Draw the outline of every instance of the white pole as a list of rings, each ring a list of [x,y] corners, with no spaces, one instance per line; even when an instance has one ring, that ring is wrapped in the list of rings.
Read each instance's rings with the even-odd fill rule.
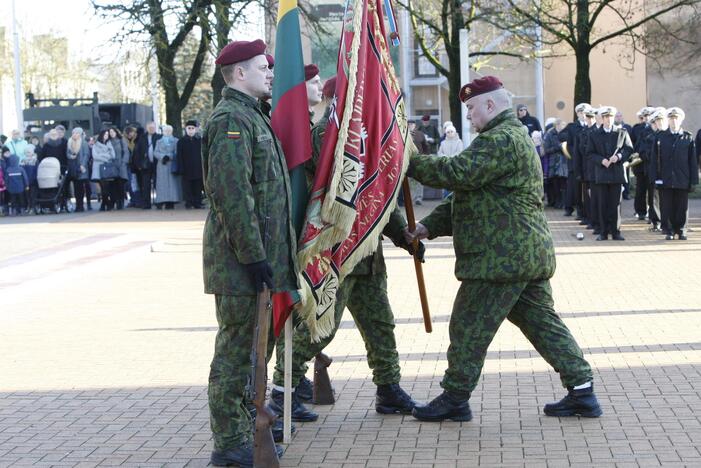
[[[150,74],[151,96],[152,102],[153,120],[158,128],[160,128],[160,104],[159,99],[158,78],[157,59],[152,55],[149,60],[150,70]]]
[[[460,71],[461,83],[462,85],[466,84],[470,81],[469,74],[469,56],[468,29],[461,29],[460,32]],[[468,146],[470,142],[470,124],[467,119],[467,109],[465,105],[461,105],[462,123],[462,139],[464,147]]]
[[[21,78],[21,68],[20,55],[19,34],[16,13],[16,9],[15,0],[12,0],[12,17],[13,31],[14,53],[14,66],[15,88],[15,103],[17,118],[16,120],[22,136],[24,135],[25,126],[23,116],[23,100]]]
[[[542,48],[542,31],[540,26],[536,26],[536,48],[535,52],[536,56],[535,63],[535,79],[536,111],[536,116],[543,126],[544,124],[544,94],[543,71]]]
[[[404,95],[404,101],[406,110],[406,114],[410,119],[413,114],[412,97],[412,89],[411,84],[413,60],[413,36],[411,32],[409,14],[408,10],[402,9],[401,33],[402,68],[402,83]]]
[[[285,342],[284,353],[285,358],[284,367],[284,402],[283,425],[283,442],[288,445],[291,441],[291,415],[292,373],[292,348],[293,336],[292,317],[291,314],[285,322],[284,331]]]

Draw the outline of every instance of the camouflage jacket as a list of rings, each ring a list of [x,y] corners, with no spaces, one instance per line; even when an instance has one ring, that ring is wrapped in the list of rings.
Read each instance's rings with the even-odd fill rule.
[[[324,134],[328,121],[329,111],[328,107],[324,115],[312,128],[311,132],[313,153],[311,158],[305,165],[305,170],[308,186],[311,191],[317,162],[320,154]],[[375,274],[386,274],[386,267],[382,250],[382,242],[380,241],[377,248],[373,254],[367,257],[357,264],[350,275],[355,276]],[[388,222],[383,231],[383,234],[390,238],[396,246],[400,246],[403,242],[403,236],[402,231],[408,225],[396,207],[391,214]]]
[[[550,278],[555,272],[555,257],[552,236],[547,223],[542,203],[543,177],[541,166],[534,146],[526,130],[510,109],[496,116],[463,152],[453,157],[412,155],[409,174],[423,184],[452,191],[454,196],[446,200],[420,222],[427,227],[431,238],[452,235],[457,259],[455,270],[456,277],[461,280],[477,279],[501,282],[524,281]]]
[[[268,260],[272,266],[275,291],[297,289],[295,245],[289,205],[290,195],[289,177],[281,147],[270,126],[269,120],[262,112],[256,99],[227,86],[203,131],[202,152],[205,191],[212,207],[205,224],[203,237],[203,267],[205,292],[223,295],[243,295],[256,294],[243,265]],[[266,225],[268,234],[265,246],[263,241]]]

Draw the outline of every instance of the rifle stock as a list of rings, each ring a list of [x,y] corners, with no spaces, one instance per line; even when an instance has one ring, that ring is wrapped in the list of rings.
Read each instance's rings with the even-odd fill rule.
[[[279,468],[279,461],[272,433],[272,426],[276,419],[276,415],[269,410],[265,404],[267,384],[267,364],[266,360],[272,310],[271,291],[265,286],[263,291],[258,294],[256,310],[256,323],[252,357],[253,373],[253,393],[252,398],[256,411],[254,431],[254,467]]]
[[[320,352],[315,356],[314,369],[313,394],[312,402],[317,405],[331,405],[335,403],[335,398],[328,372],[328,368],[333,360],[330,357]]]
[[[414,262],[419,292],[425,328],[426,333],[432,333],[432,326],[426,290],[421,261],[418,256],[419,248],[419,240],[414,240],[412,244],[414,251]],[[416,225],[411,192],[408,179],[406,176],[402,183],[402,187],[407,220],[409,231],[414,232]]]

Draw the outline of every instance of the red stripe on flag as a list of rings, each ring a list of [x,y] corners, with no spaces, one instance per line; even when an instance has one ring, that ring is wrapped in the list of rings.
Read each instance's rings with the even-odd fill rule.
[[[281,142],[289,171],[311,158],[312,153],[307,95],[305,81],[288,90],[279,100],[271,118],[271,125],[277,137]],[[296,118],[295,115],[301,115],[300,109],[305,109],[304,114],[306,118]]]
[[[288,292],[279,292],[273,294],[272,298],[273,312],[273,319],[274,333],[275,337],[279,337],[280,333],[282,330],[287,319],[292,312],[292,309],[295,303],[291,296]]]

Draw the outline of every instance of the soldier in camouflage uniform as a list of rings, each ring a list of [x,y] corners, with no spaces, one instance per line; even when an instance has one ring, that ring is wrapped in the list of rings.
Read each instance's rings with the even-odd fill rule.
[[[549,279],[555,271],[555,257],[552,238],[544,212],[541,196],[543,191],[541,166],[532,141],[512,110],[510,96],[496,77],[488,76],[465,85],[459,95],[468,108],[468,115],[479,134],[465,151],[451,158],[435,156],[413,155],[408,173],[426,185],[451,190],[453,195],[419,223],[407,240],[452,235],[456,257],[455,273],[461,284],[453,308],[449,329],[448,368],[441,384],[445,392],[425,406],[417,406],[412,413],[418,419],[428,421],[454,420],[469,421],[472,417],[468,400],[478,381],[488,348],[502,322],[507,319],[519,327],[536,349],[559,373],[563,384],[570,392],[558,403],[546,405],[544,414],[556,416],[599,416],[601,411],[593,391],[591,369],[567,327],[554,310]]]
[[[275,291],[298,290],[294,249],[295,245],[289,206],[290,195],[288,174],[280,144],[273,133],[268,118],[260,111],[258,99],[269,93],[273,75],[264,54],[266,46],[262,40],[252,42],[238,41],[225,46],[217,59],[227,85],[204,130],[202,153],[205,190],[212,206],[205,224],[203,239],[203,266],[205,293],[215,294],[216,314],[219,327],[210,371],[208,392],[211,428],[215,440],[211,460],[214,465],[229,465],[252,466],[253,459],[251,415],[246,407],[246,384],[250,375],[257,293],[266,285]],[[271,335],[268,356],[275,341]]]
[[[415,404],[411,398],[399,385],[401,375],[394,331],[394,318],[387,294],[387,283],[386,268],[380,242],[376,251],[370,256],[362,260],[342,282],[337,293],[335,308],[335,332],[317,343],[311,342],[309,331],[305,325],[299,326],[294,334],[293,345],[292,380],[298,386],[306,381],[307,362],[324,349],[333,339],[347,306],[365,343],[369,366],[373,372],[373,381],[377,386],[376,411],[385,414],[399,413],[410,414]],[[312,129],[313,158],[306,164],[307,182],[311,185],[329,115],[328,106],[325,115]],[[273,381],[277,388],[273,390],[270,407],[282,415],[284,407],[282,388],[284,381],[284,356],[278,343],[277,361]],[[403,236],[407,223],[396,208],[383,232],[399,246],[411,251]],[[300,389],[293,393],[291,416],[296,421],[308,421],[317,415],[305,409],[300,400]],[[333,97],[335,86],[324,85],[324,96],[329,102]]]

